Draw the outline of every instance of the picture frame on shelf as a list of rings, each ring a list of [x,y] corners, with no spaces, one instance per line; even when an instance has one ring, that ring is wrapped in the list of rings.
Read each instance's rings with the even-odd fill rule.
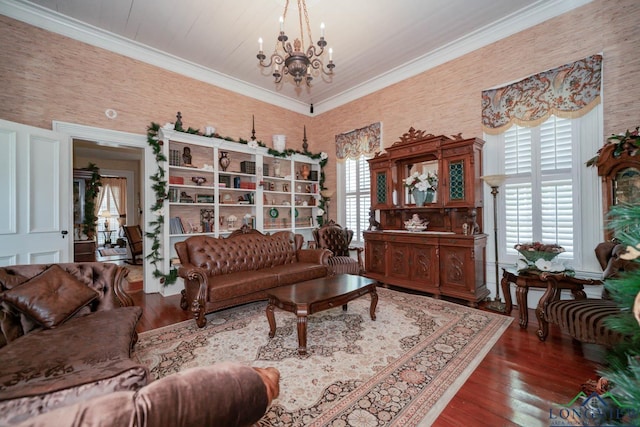
[[[214,203],[214,195],[210,194],[196,194],[196,202],[199,203]]]
[[[224,175],[220,174],[219,177],[219,183],[224,183],[226,187],[227,188],[231,188],[231,176],[229,175]]]
[[[213,232],[215,228],[215,210],[213,209],[204,208],[200,210],[200,220],[202,227],[202,232]]]

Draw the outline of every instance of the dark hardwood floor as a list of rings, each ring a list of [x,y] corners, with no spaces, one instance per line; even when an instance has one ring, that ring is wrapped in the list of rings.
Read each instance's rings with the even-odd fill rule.
[[[511,315],[514,321],[450,402],[433,425],[440,426],[550,426],[554,420],[550,420],[550,408],[557,414],[559,405],[569,403],[581,389],[580,385],[591,379],[597,379],[598,361],[603,361],[603,349],[594,346],[586,349],[553,326],[546,342],[540,342],[535,334],[537,323],[533,310],[529,310],[529,325],[527,330],[518,327],[518,311],[514,310]],[[179,296],[162,297],[158,294],[146,294],[134,288],[130,292],[136,304],[143,307],[144,313],[138,327],[139,332],[145,331],[190,319],[189,313],[179,307]]]

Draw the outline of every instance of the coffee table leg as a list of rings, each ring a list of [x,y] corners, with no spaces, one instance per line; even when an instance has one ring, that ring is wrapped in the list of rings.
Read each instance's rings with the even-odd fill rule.
[[[375,288],[375,287],[370,291],[371,297],[370,316],[372,320],[376,320],[376,316],[375,311],[377,306],[378,298],[377,292]]]
[[[267,306],[266,310],[266,314],[270,329],[269,336],[269,338],[273,338],[275,335],[276,327],[276,323],[274,313],[275,306],[270,302]]]
[[[307,343],[307,312],[306,311],[302,312],[295,313],[297,314],[297,327],[299,347],[298,348],[298,355],[307,355],[307,348],[306,350]]]

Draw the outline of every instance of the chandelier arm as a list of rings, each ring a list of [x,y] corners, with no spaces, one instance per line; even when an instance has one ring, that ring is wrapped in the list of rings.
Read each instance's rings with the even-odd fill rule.
[[[306,55],[310,60],[314,57],[318,57],[322,56],[324,51],[324,47],[320,47],[320,50],[318,51],[316,46],[312,45],[310,45],[307,50]]]
[[[323,74],[328,75],[333,75],[333,67],[329,65],[325,66],[322,60],[318,58],[314,58],[310,63],[310,66],[315,69],[317,70],[321,70]]]
[[[266,57],[260,58],[260,56],[257,57],[260,59],[259,65],[265,68],[268,68],[275,64],[280,65],[284,64],[284,59],[281,55],[276,52],[275,52],[269,57],[269,61],[270,62],[266,63],[265,62]]]

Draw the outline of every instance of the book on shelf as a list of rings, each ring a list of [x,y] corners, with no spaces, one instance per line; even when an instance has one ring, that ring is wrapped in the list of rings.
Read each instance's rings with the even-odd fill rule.
[[[180,217],[174,217],[170,218],[170,233],[173,234],[184,234],[185,230],[184,226]]]
[[[180,166],[181,164],[181,156],[182,158],[180,151],[175,149],[170,149],[169,152],[169,162],[170,166]]]

